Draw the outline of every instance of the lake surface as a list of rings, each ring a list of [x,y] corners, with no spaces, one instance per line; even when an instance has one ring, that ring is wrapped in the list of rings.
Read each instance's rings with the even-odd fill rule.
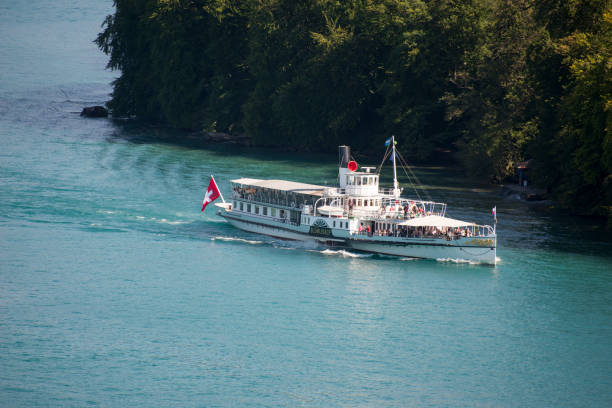
[[[417,173],[433,199],[449,202],[449,216],[491,223],[490,208],[498,206],[499,262],[496,268],[461,263],[379,257],[279,241],[238,231],[216,216],[212,208],[200,214],[201,200],[212,172],[228,197],[230,178],[283,178],[319,184],[334,184],[336,176],[336,151],[326,155],[301,155],[218,146],[207,148],[193,139],[175,143],[180,133],[123,121],[79,118],[81,107],[106,102],[115,74],[104,70],[106,58],[92,43],[106,14],[112,13],[112,1],[36,1],[0,4],[0,346],[0,406],[13,407],[108,407],[421,406],[530,406],[603,407],[612,405],[612,245],[607,234],[590,221],[554,216],[444,168],[417,168]]]

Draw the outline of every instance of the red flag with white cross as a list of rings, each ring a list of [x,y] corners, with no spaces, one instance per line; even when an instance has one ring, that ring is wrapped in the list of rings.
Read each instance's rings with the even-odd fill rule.
[[[202,210],[200,211],[204,211],[207,205],[216,199],[221,195],[213,177],[211,175],[211,177],[205,196],[203,200]]]

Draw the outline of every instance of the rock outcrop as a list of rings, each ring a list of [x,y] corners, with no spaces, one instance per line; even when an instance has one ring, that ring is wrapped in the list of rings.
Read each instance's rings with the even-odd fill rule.
[[[108,111],[105,107],[101,106],[92,106],[90,107],[86,107],[81,111],[80,116],[83,116],[93,118],[107,117],[108,115]]]

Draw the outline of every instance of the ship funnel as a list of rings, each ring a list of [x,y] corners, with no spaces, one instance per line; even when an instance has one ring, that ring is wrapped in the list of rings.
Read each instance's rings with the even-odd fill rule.
[[[350,160],[350,147],[348,146],[343,145],[338,147],[339,155],[339,167],[342,168],[347,168],[348,164]]]

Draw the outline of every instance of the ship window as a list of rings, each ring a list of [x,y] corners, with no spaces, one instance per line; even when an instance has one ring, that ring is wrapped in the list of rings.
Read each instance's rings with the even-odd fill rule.
[[[263,215],[266,216],[267,216],[268,212],[267,210],[269,209],[267,207],[263,207]]]
[[[251,210],[251,204],[247,204],[247,212],[249,212],[250,214]]]
[[[255,214],[259,214],[259,210],[260,210],[259,206],[255,206]]]
[[[242,202],[240,202],[240,211],[244,211],[244,203]]]
[[[368,200],[364,200],[364,206],[368,206]]]
[[[336,221],[333,221],[333,226],[335,229],[336,225]]]
[[[276,208],[271,208],[271,216],[274,217],[276,216]]]
[[[346,178],[346,184],[349,185],[350,183],[350,176],[347,175]]]

